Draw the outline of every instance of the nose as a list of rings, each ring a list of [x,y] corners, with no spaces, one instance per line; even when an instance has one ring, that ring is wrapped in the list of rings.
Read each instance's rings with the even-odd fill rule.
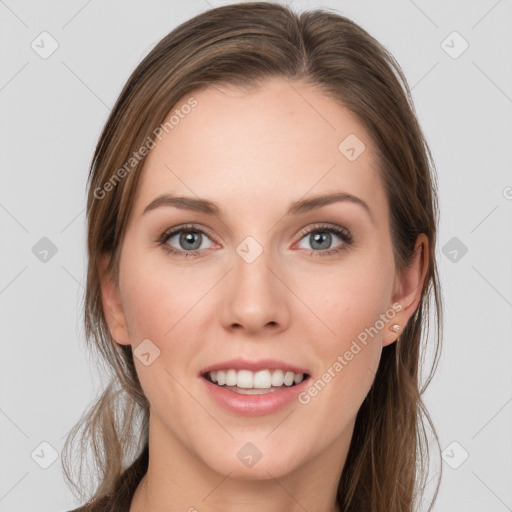
[[[233,258],[233,268],[226,277],[225,285],[222,291],[223,296],[220,302],[220,319],[225,329],[233,331],[237,329],[251,335],[260,335],[268,332],[277,333],[287,328],[290,318],[289,302],[291,293],[286,286],[279,266],[268,251],[264,251],[254,261],[248,262],[236,252]]]

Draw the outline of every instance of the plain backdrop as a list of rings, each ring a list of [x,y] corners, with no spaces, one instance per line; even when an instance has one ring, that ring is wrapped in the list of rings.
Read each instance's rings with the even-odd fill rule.
[[[179,1],[92,0],[46,1],[0,0],[0,231],[1,235],[0,272],[1,353],[0,362],[0,512],[62,512],[77,506],[63,480],[59,457],[65,437],[99,389],[98,371],[87,357],[82,326],[82,304],[85,264],[85,187],[91,156],[107,116],[130,73],[156,42],[183,21],[211,7],[227,3],[210,0]],[[441,215],[438,254],[445,310],[444,349],[438,371],[425,397],[444,449],[442,486],[434,511],[501,512],[512,511],[512,227],[512,1],[450,1],[432,0],[368,1],[289,1],[296,10],[328,6],[356,21],[394,54],[404,71],[412,89],[418,116],[434,155],[439,175]]]

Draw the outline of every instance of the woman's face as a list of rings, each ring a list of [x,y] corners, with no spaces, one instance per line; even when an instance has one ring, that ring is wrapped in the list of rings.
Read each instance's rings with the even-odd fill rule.
[[[246,94],[234,88],[211,87],[192,94],[197,103],[158,141],[146,159],[122,245],[117,309],[104,282],[103,293],[112,332],[118,344],[132,344],[139,379],[151,406],[151,443],[221,473],[242,478],[278,477],[306,467],[339,465],[350,441],[356,414],[372,383],[383,347],[399,336],[390,330],[391,324],[407,322],[396,303],[402,289],[395,270],[390,234],[388,205],[369,134],[350,112],[310,86],[274,79]],[[220,370],[208,377],[223,380],[222,370],[242,370],[227,372],[228,384],[238,386],[232,389],[207,381],[209,369]],[[286,384],[303,372],[308,377],[294,387],[281,383],[289,371]],[[318,197],[330,197],[339,193],[338,201],[311,201]],[[177,104],[173,112],[188,101],[188,96]]]

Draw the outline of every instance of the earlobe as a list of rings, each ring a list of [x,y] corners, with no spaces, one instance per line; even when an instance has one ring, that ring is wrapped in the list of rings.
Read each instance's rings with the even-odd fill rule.
[[[123,345],[130,345],[130,341],[126,324],[126,320],[120,297],[120,291],[108,267],[111,256],[112,255],[108,253],[101,255],[99,263],[98,270],[100,282],[102,302],[104,313],[110,332],[111,336],[116,343]]]
[[[392,300],[393,304],[400,304],[400,310],[389,324],[388,330],[383,336],[382,342],[383,346],[393,343],[403,331],[409,320],[416,310],[420,302],[422,295],[423,287],[428,268],[429,241],[426,235],[422,233],[417,238],[413,255],[410,264],[396,277],[394,294]]]

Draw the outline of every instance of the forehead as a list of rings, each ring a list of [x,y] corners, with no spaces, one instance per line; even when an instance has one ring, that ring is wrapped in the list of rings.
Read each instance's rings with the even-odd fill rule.
[[[140,214],[144,208],[156,195],[167,193],[200,197],[224,204],[229,215],[230,204],[238,213],[260,211],[262,205],[287,208],[288,204],[308,194],[314,195],[342,191],[361,197],[378,209],[386,208],[386,202],[379,174],[373,143],[364,127],[346,107],[326,96],[313,86],[273,79],[249,91],[243,91],[233,86],[213,86],[191,93],[180,100],[165,119],[173,118],[172,128],[168,127],[146,158],[136,193],[134,214]],[[182,108],[191,98],[197,102],[193,108]]]

